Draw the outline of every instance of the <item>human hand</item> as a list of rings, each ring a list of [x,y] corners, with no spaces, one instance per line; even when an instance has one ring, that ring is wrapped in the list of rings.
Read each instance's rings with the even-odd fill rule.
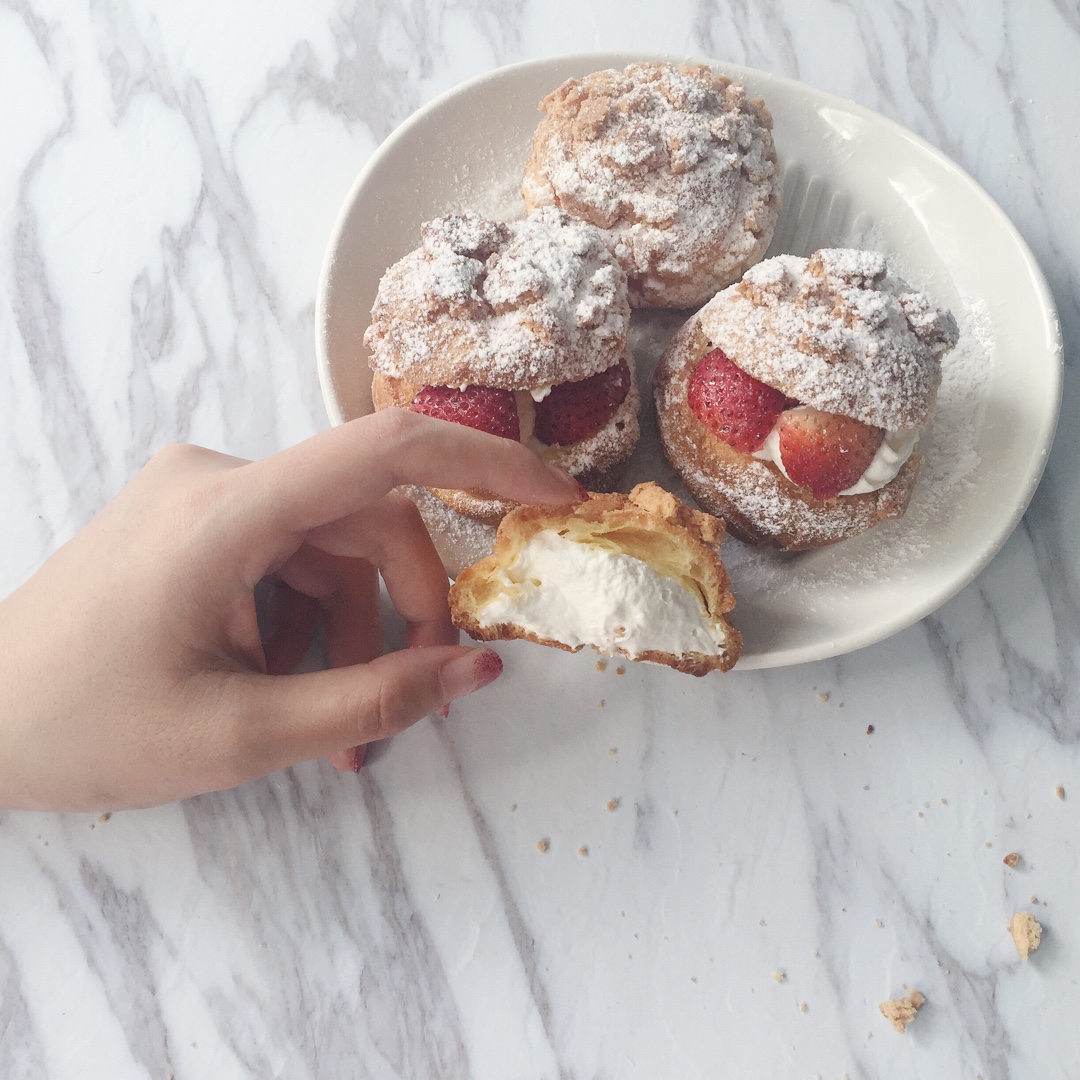
[[[152,805],[237,785],[302,760],[328,754],[338,767],[359,766],[354,747],[389,736],[498,677],[502,663],[493,651],[459,646],[447,607],[447,577],[414,505],[390,489],[401,483],[485,489],[522,502],[566,503],[584,496],[578,484],[515,442],[400,410],[387,410],[328,431],[263,461],[248,462],[196,447],[175,445],[158,454],[94,520],[0,606],[0,806],[33,809],[95,810]],[[381,656],[376,567],[382,573],[390,599],[407,624],[407,649]],[[256,619],[254,588],[267,577],[279,579],[284,632],[262,645]],[[324,612],[331,671],[289,675],[310,641],[317,606]]]

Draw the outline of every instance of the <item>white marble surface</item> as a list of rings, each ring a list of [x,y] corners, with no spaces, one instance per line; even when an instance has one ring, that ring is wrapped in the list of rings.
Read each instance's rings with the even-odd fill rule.
[[[255,1077],[893,1077],[1039,1080],[1080,1075],[1078,876],[1080,578],[1077,377],[1068,367],[1060,433],[1044,481],[1021,527],[979,579],[934,616],[885,643],[832,662],[697,681],[653,669],[596,672],[592,658],[508,646],[508,675],[441,725],[425,722],[374,754],[358,779],[313,763],[231,793],[99,822],[95,817],[0,814],[0,1076],[122,1080]],[[161,444],[179,438],[253,457],[295,441],[325,424],[314,371],[313,298],[323,247],[342,196],[372,149],[413,109],[462,79],[517,58],[615,47],[686,52],[762,67],[853,98],[911,127],[960,161],[1006,209],[1040,259],[1058,299],[1069,362],[1080,342],[1080,220],[1075,193],[1080,76],[1080,16],[1071,0],[918,2],[561,0],[357,1],[2,0],[0,15],[0,481],[6,512],[0,539],[0,593],[12,590]],[[906,1036],[895,1035],[875,1008],[908,983],[930,1000]],[[1020,964],[1004,927],[1015,909],[1035,909],[1047,936],[1030,963]]]

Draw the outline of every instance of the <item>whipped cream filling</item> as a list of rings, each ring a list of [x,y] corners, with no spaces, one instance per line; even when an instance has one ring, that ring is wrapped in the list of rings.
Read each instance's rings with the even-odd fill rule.
[[[511,622],[540,637],[573,646],[590,645],[609,655],[616,651],[634,658],[651,651],[683,655],[690,653],[716,655],[724,652],[727,637],[723,627],[710,622],[700,599],[677,580],[663,575],[639,559],[600,546],[568,539],[551,530],[543,530],[526,540],[512,565],[500,570],[499,593],[476,614],[482,627]]]
[[[878,490],[893,480],[912,453],[919,437],[920,429],[899,431],[887,431],[883,440],[870,464],[855,484],[840,492],[839,496],[863,494]],[[758,450],[750,456],[773,463],[785,477],[790,480],[781,457],[779,442],[779,420]]]

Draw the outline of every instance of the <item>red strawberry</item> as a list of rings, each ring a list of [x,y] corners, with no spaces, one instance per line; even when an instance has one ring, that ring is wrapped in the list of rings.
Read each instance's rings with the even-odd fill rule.
[[[721,349],[714,349],[699,361],[690,377],[688,392],[689,406],[695,416],[719,438],[739,452],[750,453],[760,448],[783,410],[787,399],[783,393],[755,379],[730,360]]]
[[[831,499],[857,482],[873,459],[884,437],[884,430],[843,415],[830,413],[805,406],[782,413],[779,423],[779,444],[781,459],[790,479],[798,485],[809,488],[814,497],[820,500]]]
[[[441,386],[428,386],[421,389],[410,405],[412,411],[471,427],[499,436],[517,441],[520,437],[519,419],[513,391],[481,386],[469,386],[462,390]]]
[[[544,399],[536,404],[535,417],[535,434],[540,441],[548,445],[566,445],[579,442],[594,435],[606,425],[617,408],[625,399],[631,384],[630,373],[625,361],[621,361],[604,371],[583,380],[556,385]]]

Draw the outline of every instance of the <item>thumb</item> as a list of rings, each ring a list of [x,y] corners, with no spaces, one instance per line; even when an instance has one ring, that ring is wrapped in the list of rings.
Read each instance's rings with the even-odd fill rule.
[[[489,684],[503,672],[502,660],[493,650],[456,646],[413,647],[381,656],[369,663],[298,675],[260,677],[263,752],[274,761],[268,771],[391,736],[449,703]]]

